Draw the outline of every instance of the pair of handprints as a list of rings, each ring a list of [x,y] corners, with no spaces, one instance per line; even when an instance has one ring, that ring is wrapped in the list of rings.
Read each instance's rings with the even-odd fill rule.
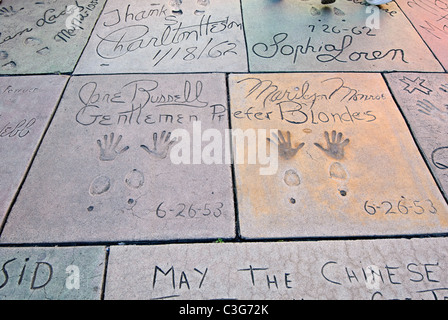
[[[337,133],[334,129],[331,134],[327,131],[324,132],[326,147],[317,142],[313,144],[330,158],[337,160],[342,160],[345,156],[345,147],[349,144],[350,140],[344,138],[341,132]],[[293,147],[291,140],[291,135],[289,131],[286,132],[286,137],[279,129],[278,134],[273,133],[275,140],[267,138],[268,141],[278,146],[279,156],[286,160],[291,159],[304,147],[305,143],[301,143],[298,145]],[[348,192],[347,184],[348,175],[347,171],[343,165],[338,161],[335,161],[330,164],[329,173],[331,178],[338,182],[338,192],[343,197],[347,196]],[[284,173],[283,181],[290,187],[298,187],[301,183],[299,173],[294,169],[289,169]],[[296,204],[296,199],[294,198],[289,199],[291,204]]]
[[[319,143],[314,143],[314,145],[324,152],[328,156],[334,159],[339,160],[343,159],[345,154],[344,149],[349,143],[351,141],[348,139],[343,139],[343,135],[341,132],[337,133],[334,129],[331,134],[331,139],[329,132],[325,131],[324,136],[327,144],[326,148]],[[289,131],[286,132],[286,136],[279,130],[277,135],[273,132],[274,140],[267,138],[268,141],[278,146],[279,153],[280,157],[288,160],[292,158],[297,154],[300,149],[304,147],[305,143],[301,143],[295,147],[292,146],[291,135]]]
[[[171,6],[173,10],[172,9],[172,14],[177,15],[181,15],[184,13],[181,9],[181,7],[183,0],[170,0],[169,2],[169,6]],[[197,5],[200,7],[194,12],[197,16],[198,15],[205,13],[205,9],[204,8],[210,5],[210,0],[197,0]]]
[[[103,140],[98,139],[97,143],[100,149],[100,157],[99,157],[101,161],[111,161],[115,160],[118,156],[129,150],[131,148],[129,146],[119,147],[120,143],[122,139],[122,135],[119,135],[115,141],[115,134],[111,133],[110,135],[104,135]],[[153,147],[151,148],[146,145],[139,145],[145,151],[152,157],[158,159],[164,159],[166,158],[171,147],[176,141],[176,139],[171,139],[171,132],[161,131],[163,132],[159,135],[156,131],[153,135]]]

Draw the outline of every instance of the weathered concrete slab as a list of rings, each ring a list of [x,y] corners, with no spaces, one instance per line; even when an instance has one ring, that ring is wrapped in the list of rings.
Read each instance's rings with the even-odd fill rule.
[[[409,124],[412,131],[436,179],[444,192],[445,198],[448,199],[448,106],[447,102],[448,98],[448,75],[444,74],[406,73],[395,73],[386,75],[386,76],[392,91]]]
[[[350,299],[362,300],[367,299],[444,299],[448,297],[447,258],[444,253],[448,248],[447,239],[415,239],[408,240],[338,241],[263,243],[209,244],[146,246],[129,246],[111,247],[105,290],[105,299],[255,299],[259,300],[280,299],[329,299],[333,300]]]
[[[38,1],[16,0],[4,2],[0,5],[0,74],[27,74],[72,72],[86,44],[95,23],[106,0],[52,0]]]
[[[2,160],[0,164],[0,205],[0,226],[22,181],[37,147],[56,107],[68,78],[64,76],[28,76],[24,77],[0,77],[0,154]]]
[[[448,10],[448,6],[445,1],[427,0],[412,0],[408,1],[404,0],[396,0],[399,6],[410,20],[418,32],[440,61],[447,71],[448,67],[448,57],[446,53],[448,50],[448,23],[447,18]]]
[[[180,1],[143,1],[133,0],[127,1],[109,0],[102,14],[85,51],[76,70],[76,74],[109,73],[128,73],[149,72],[153,73],[202,72],[247,72],[247,57],[242,22],[240,5],[238,0],[221,1],[184,1],[180,6],[171,4]]]
[[[135,75],[76,77],[71,78],[57,112],[18,199],[10,215],[1,239],[5,243],[14,242],[117,241],[221,238],[233,237],[235,233],[235,221],[230,164],[207,164],[201,161],[202,132],[208,129],[223,136],[228,124],[225,76],[220,74],[197,75]],[[185,135],[173,146],[175,129],[182,129]],[[199,146],[199,153],[194,152]]]
[[[346,236],[413,234],[446,232],[448,227],[448,207],[417,148],[407,127],[381,76],[377,74],[323,74],[267,74],[231,75],[229,81],[231,100],[231,115],[232,129],[242,129],[252,142],[235,142],[236,150],[245,157],[236,161],[236,182],[241,234],[246,238]],[[266,151],[272,145],[278,149],[279,156],[265,159]],[[257,141],[251,140],[251,133],[258,138],[258,149]]]
[[[250,72],[272,71],[382,71],[386,70],[419,71],[442,71],[442,68],[394,2],[379,7],[366,5],[360,0],[346,1],[337,1],[334,5],[324,6],[315,1],[284,0],[280,1],[266,0],[243,0],[242,4],[249,59],[249,68]]]
[[[105,247],[66,247],[64,248],[0,248],[0,262],[1,266],[0,285],[0,300],[89,300],[100,299],[105,265]]]

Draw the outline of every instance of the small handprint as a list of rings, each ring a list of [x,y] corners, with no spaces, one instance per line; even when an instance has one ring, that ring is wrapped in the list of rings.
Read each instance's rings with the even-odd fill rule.
[[[436,107],[435,105],[428,100],[426,99],[421,100],[417,101],[417,103],[418,111],[429,116],[432,116],[439,120],[444,122],[448,122],[448,105],[445,105],[445,109]]]
[[[183,13],[181,9],[180,10],[181,3],[182,5],[182,0],[170,0],[169,5],[170,6],[172,7],[172,14],[177,15],[182,15]]]
[[[205,7],[206,7],[210,4],[210,0],[197,0],[197,3],[198,9],[195,10],[194,14],[197,15],[201,15],[205,13]]]
[[[25,8],[18,9],[20,10],[16,10],[11,6],[7,7],[4,7],[0,8],[0,16],[9,17],[10,17],[16,14],[20,11],[24,9]],[[0,3],[1,5],[1,0]]]
[[[302,143],[297,146],[298,147],[293,148],[292,146],[291,139],[291,135],[289,131],[287,131],[286,136],[286,140],[282,132],[279,129],[278,133],[278,137],[274,132],[273,135],[277,141],[274,141],[269,138],[267,138],[268,141],[273,144],[278,145],[279,155],[283,158],[287,160],[293,158],[297,153],[305,144],[306,143]]]
[[[174,7],[178,7],[182,4],[182,0],[170,0],[169,3],[170,6]]]
[[[153,150],[149,149],[146,145],[141,145],[141,148],[147,152],[151,156],[153,156],[159,159],[164,159],[167,157],[169,149],[170,149],[173,144],[177,141],[175,138],[171,140],[171,132],[169,132],[163,131],[160,136],[160,138],[158,138],[158,134],[156,133],[153,134],[154,148]]]
[[[310,10],[310,12],[312,16],[316,16],[321,15],[322,11],[317,8],[313,6],[312,6]]]
[[[97,140],[97,143],[100,148],[100,160],[103,161],[113,161],[119,155],[123,153],[129,149],[129,146],[127,146],[118,151],[117,148],[122,138],[121,134],[115,142],[114,139],[114,133],[111,133],[109,138],[108,135],[104,135],[103,139],[103,143],[101,140]]]
[[[197,4],[203,6],[208,6],[210,4],[210,0],[197,0]]]
[[[324,134],[325,135],[325,139],[327,143],[327,150],[318,143],[315,143],[315,147],[316,146],[329,156],[334,159],[340,160],[344,158],[344,147],[347,146],[350,141],[349,139],[344,139],[346,140],[342,141],[343,135],[342,133],[338,133],[336,136],[336,131],[332,131],[332,139],[330,140],[329,134],[326,130]]]

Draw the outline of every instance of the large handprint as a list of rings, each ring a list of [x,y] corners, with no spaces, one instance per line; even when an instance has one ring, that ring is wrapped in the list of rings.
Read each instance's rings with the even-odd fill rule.
[[[332,131],[332,139],[330,140],[329,134],[326,130],[324,134],[327,144],[327,150],[318,143],[315,143],[315,147],[316,146],[320,149],[327,155],[332,158],[339,160],[343,159],[344,157],[344,147],[347,146],[350,141],[349,139],[344,139],[346,140],[342,141],[343,135],[342,133],[338,133],[336,136],[336,131]]]
[[[279,136],[277,136],[274,132],[273,135],[277,141],[274,141],[269,138],[267,138],[268,141],[278,146],[279,155],[283,158],[287,160],[293,158],[297,153],[304,145],[306,143],[301,143],[296,148],[292,147],[291,139],[291,135],[289,131],[287,131],[286,135],[287,133],[286,140],[282,132],[279,130],[278,132]]]
[[[145,145],[141,145],[141,148],[146,151],[149,155],[155,157],[159,159],[165,159],[171,146],[176,142],[176,139],[171,139],[171,132],[162,131],[160,138],[158,138],[158,134],[156,133],[153,134],[154,149],[151,149]]]
[[[122,150],[117,150],[118,145],[120,142],[122,138],[121,134],[115,142],[114,139],[114,133],[110,133],[110,138],[106,135],[104,135],[103,142],[101,140],[97,140],[97,143],[100,148],[100,160],[103,161],[111,161],[115,160],[116,157],[129,149],[129,146],[127,146],[121,149]]]
[[[433,103],[426,99],[421,100],[417,101],[417,103],[418,111],[422,113],[427,115],[432,116],[440,121],[444,122],[448,122],[448,105],[445,105],[445,108],[440,108],[436,107]]]

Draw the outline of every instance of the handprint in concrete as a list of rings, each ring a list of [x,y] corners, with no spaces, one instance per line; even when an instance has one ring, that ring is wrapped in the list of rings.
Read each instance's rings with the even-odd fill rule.
[[[315,142],[315,146],[319,148],[321,150],[328,156],[334,159],[339,160],[343,159],[345,154],[344,153],[344,148],[349,144],[350,140],[349,139],[341,140],[343,139],[343,135],[341,132],[337,134],[336,131],[332,131],[332,135],[330,140],[329,132],[325,131],[324,135],[327,144],[327,148],[325,148],[320,144]]]
[[[145,145],[141,145],[141,148],[147,152],[151,157],[154,157],[158,159],[164,159],[166,158],[171,147],[177,140],[175,139],[171,139],[171,132],[169,132],[163,131],[159,137],[157,133],[153,133],[153,149],[151,149],[147,146]]]
[[[305,144],[306,143],[301,143],[295,147],[292,146],[291,137],[291,135],[289,131],[286,132],[286,139],[283,134],[279,129],[278,133],[278,137],[274,132],[273,135],[275,137],[275,141],[269,138],[266,139],[270,142],[278,146],[279,155],[284,159],[288,160],[294,157],[297,153]]]
[[[104,134],[103,141],[97,139],[97,143],[100,149],[100,157],[99,157],[101,161],[111,161],[115,160],[117,156],[123,153],[129,149],[129,146],[125,146],[125,147],[119,150],[118,151],[118,146],[121,141],[122,137],[120,134],[116,141],[115,142],[115,138],[114,133],[111,133],[110,136]]]

